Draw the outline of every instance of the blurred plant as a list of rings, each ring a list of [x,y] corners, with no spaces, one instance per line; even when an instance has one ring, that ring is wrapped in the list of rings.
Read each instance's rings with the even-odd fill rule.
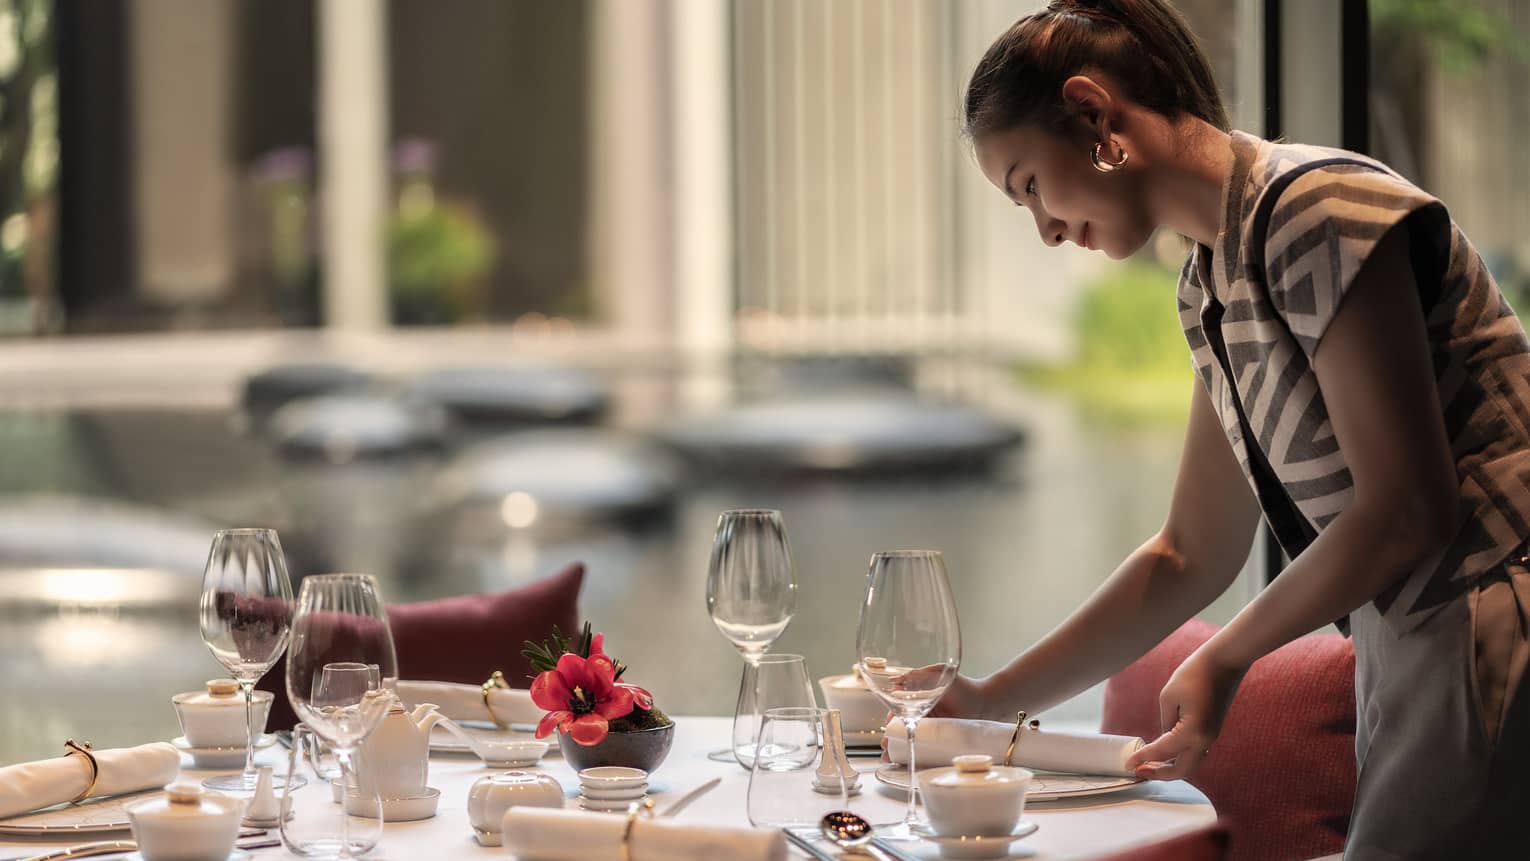
[[[1520,61],[1530,60],[1530,43],[1516,33],[1510,22],[1499,15],[1487,11],[1471,0],[1369,0],[1376,45],[1382,46],[1416,38],[1424,43],[1442,68],[1455,73],[1468,73],[1501,49]]]
[[[1136,425],[1184,422],[1194,375],[1176,309],[1177,272],[1155,264],[1133,261],[1110,269],[1086,289],[1073,318],[1077,349],[1072,359],[1061,363],[1022,365],[1021,378],[1039,387],[1068,394],[1092,417],[1114,424]]]
[[[0,299],[18,300],[31,308],[14,325],[8,322],[4,328],[33,331],[50,327],[56,302],[53,281],[54,257],[52,246],[54,201],[58,159],[56,77],[52,40],[51,3],[46,0],[0,0]]]
[[[407,138],[395,147],[394,166],[399,179],[398,203],[389,221],[387,241],[390,290],[396,323],[449,323],[469,318],[482,312],[484,280],[498,258],[496,241],[478,213],[463,203],[440,200],[434,186],[435,149],[431,143]]]

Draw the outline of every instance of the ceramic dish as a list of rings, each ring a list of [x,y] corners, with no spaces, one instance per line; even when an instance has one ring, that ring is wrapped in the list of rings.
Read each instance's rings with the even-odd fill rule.
[[[185,737],[181,736],[172,740],[171,744],[180,751],[190,755],[193,761],[192,768],[200,770],[241,769],[245,762],[245,748],[243,744],[227,747],[195,747]],[[276,742],[276,737],[271,734],[263,734],[255,739],[254,748],[258,751],[270,746]]]
[[[246,861],[252,857],[251,853],[245,850],[235,849],[221,861]],[[141,853],[134,851],[122,857],[122,861],[148,861]]]
[[[382,817],[385,822],[399,822],[423,820],[434,816],[440,800],[440,790],[432,787],[427,787],[423,795],[408,798],[382,799]],[[347,812],[354,816],[369,818],[368,811],[362,810],[359,804],[353,805],[347,802]]]
[[[1083,797],[1122,791],[1143,783],[1142,779],[1101,775],[1081,775],[1044,772],[1035,772],[1026,796],[1028,803]],[[875,770],[875,778],[883,784],[906,791],[909,787],[908,770],[904,764],[887,764]]]
[[[465,736],[488,745],[506,745],[529,742],[547,744],[555,750],[555,745],[536,739],[533,731],[516,728],[512,729],[500,729],[490,724],[474,722],[453,721],[461,733],[454,733],[443,721],[432,728],[429,740],[429,750],[433,753],[464,754],[472,755],[477,754],[472,742]]]
[[[618,766],[601,766],[578,771],[578,778],[582,786],[607,790],[630,789],[645,786],[648,780],[648,773],[641,769]]]
[[[642,798],[647,792],[647,786],[640,786],[627,789],[606,789],[586,786],[581,788],[580,794],[583,799],[602,801],[637,800]]]
[[[1010,843],[1035,833],[1039,826],[1031,821],[1021,821],[1010,833],[1002,835],[945,836],[937,834],[927,828],[919,828],[916,832],[920,838],[934,843],[938,846],[943,857],[957,859],[984,859],[999,858],[1008,855]]]
[[[581,799],[580,805],[583,809],[602,812],[621,811],[627,811],[633,802],[641,801],[644,796],[638,796],[637,798],[625,800],[604,801],[589,799]]]
[[[72,838],[77,835],[106,834],[130,830],[131,824],[125,806],[139,801],[165,795],[163,789],[152,789],[145,792],[88,800],[78,805],[59,805],[35,812],[0,820],[0,834]]]

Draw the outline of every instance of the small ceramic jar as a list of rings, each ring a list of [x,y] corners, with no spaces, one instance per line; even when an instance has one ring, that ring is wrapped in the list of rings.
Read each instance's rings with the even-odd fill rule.
[[[206,690],[176,694],[172,699],[186,741],[192,748],[245,747],[247,736],[245,699],[236,681],[229,679],[218,679],[206,682]],[[253,696],[254,722],[257,737],[264,729],[273,698],[270,692],[256,691]]]
[[[205,791],[198,783],[178,782],[166,786],[166,795],[126,807],[134,839],[144,861],[208,861],[227,858],[233,850],[246,804],[245,800]]]
[[[1024,810],[1026,793],[1033,777],[1031,771],[1016,767],[994,766],[989,755],[963,755],[953,758],[953,768],[934,769],[920,776],[919,787],[933,828],[937,834],[945,836],[992,836],[1007,835],[1015,829]]]
[[[515,806],[527,806],[557,808],[564,808],[564,790],[557,780],[546,774],[522,771],[508,771],[483,777],[476,781],[470,789],[468,804],[469,820],[480,846],[502,846],[502,820],[506,811]]]
[[[823,694],[826,708],[837,709],[841,712],[842,728],[845,733],[866,733],[881,730],[886,722],[889,707],[855,674],[846,674],[819,678],[819,685]]]

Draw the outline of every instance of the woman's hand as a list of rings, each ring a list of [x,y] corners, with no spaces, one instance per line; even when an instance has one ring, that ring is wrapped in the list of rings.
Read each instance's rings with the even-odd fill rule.
[[[1129,758],[1127,765],[1140,778],[1166,780],[1183,778],[1195,769],[1219,734],[1224,719],[1247,668],[1221,664],[1204,648],[1195,652],[1176,670],[1160,694],[1160,706],[1163,734]]]
[[[936,705],[928,714],[932,717],[955,718],[984,718],[988,705],[987,694],[980,681],[958,674]]]

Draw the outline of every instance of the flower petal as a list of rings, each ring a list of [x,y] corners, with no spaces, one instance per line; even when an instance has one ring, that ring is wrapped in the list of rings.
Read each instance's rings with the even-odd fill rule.
[[[566,709],[571,692],[570,688],[557,670],[539,673],[530,686],[530,695],[533,703],[543,710],[550,711]]]
[[[544,738],[554,730],[559,728],[572,719],[572,713],[566,710],[548,712],[540,721],[535,732],[535,737],[539,739]]]
[[[592,713],[577,716],[572,722],[569,733],[576,742],[584,746],[590,746],[598,743],[606,737],[609,731],[607,719]]]
[[[598,700],[603,700],[608,696],[614,684],[615,665],[613,660],[604,654],[596,656],[592,656],[586,665],[590,681],[589,689]]]
[[[603,646],[604,638],[604,633],[594,633],[591,640],[590,655],[592,658],[598,654],[604,654]]]
[[[580,686],[586,690],[591,690],[590,675],[586,659],[571,653],[566,653],[560,657],[555,670],[562,678],[569,691]]]
[[[616,686],[631,691],[636,707],[646,710],[652,708],[653,704],[653,698],[650,692],[645,689],[635,685],[623,683]]]
[[[597,704],[596,713],[608,720],[624,717],[632,712],[634,703],[632,692],[620,686],[616,686]]]

